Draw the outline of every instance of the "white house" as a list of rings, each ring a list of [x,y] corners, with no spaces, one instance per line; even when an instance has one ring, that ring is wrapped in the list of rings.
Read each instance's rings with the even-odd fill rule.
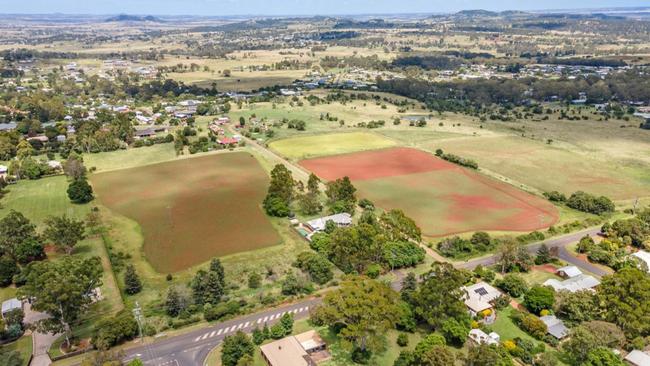
[[[466,286],[462,288],[465,292],[463,300],[469,311],[472,316],[476,316],[480,313],[486,310],[491,310],[491,315],[485,320],[489,322],[494,319],[494,314],[492,302],[493,301],[502,295],[502,292],[490,285],[484,282],[480,282],[470,286]]]
[[[5,314],[11,311],[18,309],[23,309],[23,303],[19,300],[17,298],[13,298],[3,302],[1,308],[1,312],[3,319]]]
[[[562,277],[567,278],[573,278],[579,276],[583,274],[581,270],[578,267],[574,266],[567,266],[560,268],[557,270],[557,274]]]
[[[555,279],[549,279],[543,283],[544,286],[548,286],[552,287],[556,291],[560,291],[565,290],[573,293],[578,291],[585,290],[592,290],[596,287],[600,285],[600,281],[594,277],[589,275],[580,274],[580,275],[573,277],[563,281],[559,281]]]
[[[638,350],[633,350],[625,357],[625,361],[634,366],[650,366],[650,355],[649,353]]]

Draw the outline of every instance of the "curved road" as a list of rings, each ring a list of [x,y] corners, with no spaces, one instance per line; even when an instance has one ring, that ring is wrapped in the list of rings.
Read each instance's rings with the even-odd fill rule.
[[[271,309],[212,325],[180,335],[134,347],[126,350],[126,360],[138,357],[148,366],[202,366],[209,352],[222,341],[225,336],[233,333],[238,330],[249,331],[266,323],[270,325],[278,321],[282,314],[289,312],[294,313],[295,320],[308,317],[310,310],[319,304],[322,300],[318,298],[311,298],[299,302]],[[584,270],[599,276],[610,274],[601,268],[572,256],[565,247],[576,242],[585,235],[595,236],[600,233],[600,228],[591,228],[542,242],[527,245],[527,249],[532,253],[536,252],[543,243],[550,248],[558,247],[560,259],[577,266]],[[491,256],[454,264],[457,268],[472,269],[479,265],[491,265],[496,263],[497,259],[496,254]],[[399,288],[403,272],[397,272],[398,280],[391,284],[393,288]]]

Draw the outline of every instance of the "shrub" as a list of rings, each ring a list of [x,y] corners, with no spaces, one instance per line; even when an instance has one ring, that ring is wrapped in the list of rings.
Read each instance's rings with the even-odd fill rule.
[[[94,346],[101,350],[105,350],[129,340],[130,340],[137,336],[138,332],[138,326],[132,314],[128,311],[122,311],[114,317],[102,320],[97,323],[95,333],[92,338],[92,342]]]
[[[566,203],[568,207],[585,212],[599,215],[605,213],[613,212],[615,209],[614,203],[608,198],[604,196],[597,197],[593,195],[580,191],[574,193],[568,198]]]
[[[404,333],[400,333],[397,338],[396,342],[398,346],[403,347],[404,347],[408,346],[409,341],[408,336]]]
[[[555,299],[555,295],[553,289],[549,287],[537,285],[531,288],[526,294],[524,298],[524,304],[532,313],[539,314],[543,309],[552,309]]]
[[[67,190],[68,198],[74,203],[81,204],[89,202],[94,199],[92,187],[88,183],[85,177],[81,177],[74,180],[70,184]]]
[[[319,254],[307,251],[299,254],[296,261],[295,266],[308,273],[313,282],[320,284],[325,284],[333,278],[332,265],[326,258]]]
[[[511,296],[517,298],[521,296],[528,291],[528,286],[525,281],[520,275],[514,274],[506,274],[503,278],[496,281],[495,285],[507,293]]]
[[[367,267],[365,274],[372,279],[376,279],[381,273],[382,269],[380,265],[376,264],[372,264]]]

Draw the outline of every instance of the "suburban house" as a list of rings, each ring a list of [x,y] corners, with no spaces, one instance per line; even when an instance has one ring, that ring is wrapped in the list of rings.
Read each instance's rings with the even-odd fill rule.
[[[19,300],[17,298],[13,298],[3,302],[1,308],[1,314],[3,319],[5,315],[5,314],[17,309],[23,309],[23,303]]]
[[[565,338],[568,334],[568,328],[564,325],[563,321],[559,319],[554,315],[548,315],[540,317],[540,320],[546,324],[547,328],[547,333],[551,335],[557,339]]]
[[[217,142],[221,145],[234,145],[238,143],[239,141],[239,140],[233,137],[223,137],[217,140]]]
[[[468,309],[471,316],[478,316],[479,314],[483,314],[485,322],[490,323],[495,320],[495,313],[492,302],[503,294],[502,292],[490,285],[484,282],[480,282],[473,285],[461,288],[466,292],[466,294],[463,300]]]
[[[269,366],[315,366],[318,361],[326,359],[329,355],[326,350],[326,345],[322,338],[314,331],[313,330],[294,336],[289,336],[281,339],[261,346],[260,348],[263,358]]]
[[[315,232],[324,231],[328,221],[332,221],[339,227],[346,227],[352,224],[352,218],[350,214],[346,213],[341,213],[332,215],[311,220],[306,223],[306,226],[311,230]]]
[[[561,281],[554,279],[549,279],[543,283],[544,286],[548,286],[552,287],[556,291],[561,291],[563,290],[571,292],[575,292],[583,290],[592,290],[596,287],[600,285],[600,281],[594,277],[589,275],[586,275],[582,273],[576,275],[574,270],[569,270],[573,276],[563,281]]]
[[[639,267],[644,270],[650,273],[650,253],[642,250],[637,252],[636,252],[631,255],[633,258],[639,262]]]
[[[156,134],[155,130],[151,128],[147,128],[147,129],[140,130],[136,130],[134,133],[135,138],[137,139],[141,139],[151,137],[156,135]]]
[[[489,333],[491,334],[487,334],[480,329],[472,329],[469,333],[469,339],[477,345],[485,344],[490,345],[498,345],[500,340],[500,336],[494,332]]]
[[[625,361],[629,364],[635,366],[650,366],[650,355],[648,352],[644,352],[639,350],[633,350],[625,357]]]

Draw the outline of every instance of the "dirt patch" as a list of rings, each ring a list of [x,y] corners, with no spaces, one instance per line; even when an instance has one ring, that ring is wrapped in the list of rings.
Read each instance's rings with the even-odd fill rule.
[[[281,239],[259,206],[268,185],[268,176],[253,156],[247,153],[227,153],[182,160],[136,168],[103,173],[92,176],[92,183],[102,203],[121,214],[139,222],[143,232],[145,255],[157,271],[164,273],[175,272],[206,261],[216,256],[221,256],[278,244]]]

